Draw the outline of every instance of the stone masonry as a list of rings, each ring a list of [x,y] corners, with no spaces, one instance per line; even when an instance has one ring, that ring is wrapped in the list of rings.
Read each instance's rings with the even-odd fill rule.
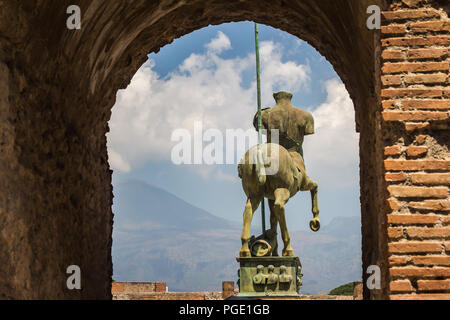
[[[449,178],[448,127],[450,94],[449,79],[449,47],[448,0],[227,0],[152,0],[0,0],[0,299],[110,299],[113,268],[111,256],[113,217],[111,208],[113,197],[105,136],[117,91],[127,86],[150,52],[155,52],[179,37],[212,24],[250,20],[284,30],[306,41],[313,46],[330,62],[345,84],[355,106],[356,129],[360,134],[360,169],[363,284],[368,279],[367,266],[378,265],[381,270],[381,289],[375,290],[363,289],[364,299],[415,298],[449,298]],[[366,28],[367,7],[376,4],[384,11],[382,31]],[[68,290],[66,268],[74,264],[80,266],[82,273],[82,290]],[[66,26],[69,5],[79,5],[82,15],[81,30],[69,30]]]
[[[445,10],[429,6],[417,9],[397,8],[383,13],[384,22],[381,30],[382,64],[382,102],[385,177],[387,183],[389,272],[390,280],[389,286],[391,299],[450,299],[450,198],[449,194],[450,176],[450,155],[449,151],[450,133],[449,113],[450,109],[450,79],[449,75],[450,53],[450,20]]]

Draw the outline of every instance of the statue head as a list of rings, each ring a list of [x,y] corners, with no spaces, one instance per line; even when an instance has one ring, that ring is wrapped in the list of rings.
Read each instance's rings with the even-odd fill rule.
[[[293,95],[292,94],[292,93],[284,91],[280,91],[273,94],[273,96],[276,102],[278,103],[279,101],[286,100],[291,100]]]

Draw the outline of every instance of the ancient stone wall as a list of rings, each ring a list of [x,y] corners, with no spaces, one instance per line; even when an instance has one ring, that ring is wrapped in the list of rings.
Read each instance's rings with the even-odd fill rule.
[[[126,87],[137,70],[146,61],[148,52],[155,52],[178,37],[209,25],[235,21],[251,20],[284,30],[308,42],[329,60],[345,84],[355,105],[356,127],[360,134],[360,159],[363,271],[371,265],[380,265],[382,273],[381,290],[364,290],[364,298],[388,298],[390,287],[394,298],[406,293],[417,295],[428,292],[445,297],[449,274],[448,261],[448,134],[447,128],[449,92],[448,79],[448,11],[439,9],[445,1],[399,1],[386,14],[381,40],[380,31],[366,29],[367,6],[376,4],[385,10],[390,0],[261,0],[156,1],[136,0],[0,0],[0,298],[24,298],[111,299],[112,192],[111,173],[108,165],[105,133],[117,90]],[[82,290],[68,290],[66,268],[74,263],[82,269]],[[81,30],[66,29],[67,7],[79,4],[82,14]],[[406,12],[404,3],[423,8]],[[364,283],[368,275],[363,272]]]
[[[387,208],[390,291],[390,299],[450,299],[450,198],[449,194],[450,176],[450,155],[449,151],[450,135],[450,79],[449,75],[450,55],[450,21],[447,8],[424,6],[417,9],[393,6],[391,10],[383,13],[382,40],[382,105],[385,177],[388,195]]]

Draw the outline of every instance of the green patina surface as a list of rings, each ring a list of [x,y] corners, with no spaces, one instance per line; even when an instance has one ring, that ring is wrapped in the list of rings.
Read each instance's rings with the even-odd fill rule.
[[[275,257],[241,257],[236,259],[240,264],[240,268],[238,272],[239,280],[238,279],[239,291],[238,297],[294,297],[299,296],[299,290],[302,284],[301,264],[299,257]]]

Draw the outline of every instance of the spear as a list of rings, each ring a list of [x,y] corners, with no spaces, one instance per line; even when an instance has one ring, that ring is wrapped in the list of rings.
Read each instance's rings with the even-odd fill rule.
[[[257,114],[258,144],[262,144],[262,128],[261,105],[261,93],[260,70],[260,66],[259,43],[259,36],[258,25],[259,24],[255,23],[255,41],[256,61],[256,65],[257,87],[257,98],[258,110]],[[263,235],[266,229],[265,222],[265,202],[263,197],[261,204],[262,231]]]

